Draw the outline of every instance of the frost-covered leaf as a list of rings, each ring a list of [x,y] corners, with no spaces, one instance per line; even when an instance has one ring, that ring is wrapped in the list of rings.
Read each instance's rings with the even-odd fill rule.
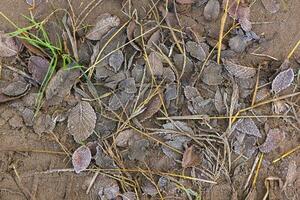
[[[169,105],[171,100],[173,100],[177,98],[177,87],[175,83],[171,84],[168,84],[166,87],[166,89],[164,93],[166,103],[168,104],[166,105]]]
[[[242,37],[244,36],[237,35],[229,39],[229,45],[230,49],[231,49],[236,52],[239,53],[241,53],[245,51],[247,44],[246,40]]]
[[[9,85],[2,89],[2,93],[8,96],[13,97],[19,96],[23,94],[30,88],[30,84],[25,83],[27,82],[21,81],[16,81],[9,84]]]
[[[109,135],[113,133],[115,130],[117,126],[117,122],[110,119],[108,119],[102,116],[98,113],[97,112],[97,117],[95,130],[100,136],[104,137]]]
[[[46,99],[48,105],[56,105],[60,104],[67,95],[68,95],[76,80],[80,75],[80,70],[78,69],[72,69],[68,70],[61,68],[52,78],[49,83],[46,89],[45,94]]]
[[[9,57],[17,55],[19,49],[14,39],[8,35],[0,31],[0,57]]]
[[[110,100],[109,98],[109,103],[108,107],[112,110],[117,110],[121,108],[121,107],[125,107],[128,103],[134,96],[135,95],[127,93],[124,91],[120,91],[122,92],[118,92],[111,96]]]
[[[159,111],[161,106],[162,106],[162,103],[159,95],[156,95],[156,96],[152,98],[148,104],[147,103],[146,108],[144,112],[139,115],[138,119],[143,122],[144,121],[147,119],[151,118],[151,117]]]
[[[175,160],[179,160],[181,158],[181,154],[178,153],[166,146],[163,146],[161,147],[164,154],[170,158],[173,158]],[[183,151],[183,142],[178,140],[171,140],[166,142],[165,143],[165,144],[181,152]]]
[[[266,10],[273,14],[279,11],[280,7],[280,1],[278,0],[261,0],[262,3]]]
[[[124,59],[123,52],[121,50],[117,50],[117,51],[111,54],[109,58],[109,64],[113,69],[115,72],[119,71],[120,67],[121,68],[123,61],[124,63]]]
[[[141,139],[141,140],[134,141],[129,147],[129,151],[128,149],[129,154],[128,155],[131,160],[136,160],[144,162],[142,161],[144,161],[149,149],[150,143],[149,141],[145,139]]]
[[[41,114],[36,117],[33,126],[34,132],[40,135],[44,133],[51,133],[55,127],[55,121],[53,121],[50,115],[45,114]]]
[[[204,13],[203,14],[206,20],[211,21],[216,20],[218,18],[220,10],[220,4],[218,0],[209,0],[204,9]]]
[[[49,61],[46,59],[42,57],[36,56],[31,56],[28,63],[28,71],[32,74],[32,78],[40,83],[42,83],[47,73],[49,66]]]
[[[188,86],[184,87],[184,93],[185,97],[189,100],[193,100],[192,99],[197,97],[201,95],[200,94],[197,88],[191,86]]]
[[[243,133],[248,135],[252,135],[256,137],[262,137],[262,136],[258,128],[254,122],[251,118],[247,118],[243,119],[240,119],[236,122],[235,127],[237,130]]]
[[[97,146],[96,149],[96,155],[94,157],[95,161],[97,166],[101,168],[116,168],[116,165],[114,161],[109,155],[105,154],[102,148],[103,147]]]
[[[264,143],[259,147],[260,151],[264,153],[268,153],[270,152],[279,146],[281,142],[285,139],[285,132],[280,130],[281,129],[274,128],[276,129],[270,129],[268,132],[267,137]]]
[[[217,64],[218,63],[212,62],[206,66],[205,67],[203,71],[201,79],[205,84],[210,85],[218,85],[222,83],[223,82],[223,78],[221,74],[222,72],[222,66]]]
[[[126,93],[133,94],[137,92],[137,89],[134,78],[128,78],[124,80],[123,80],[119,83],[119,87],[120,89],[125,91]]]
[[[216,91],[214,98],[214,104],[217,111],[221,114],[225,113],[226,109],[226,107],[224,103],[223,97],[220,89],[218,88]]]
[[[147,42],[147,48],[155,47],[154,46],[154,44],[158,45],[160,38],[160,30],[158,30],[154,32],[151,36]]]
[[[92,158],[90,149],[89,148],[85,146],[82,146],[75,150],[75,151],[72,156],[72,162],[74,169],[76,173],[79,173],[84,170],[88,167],[90,163]]]
[[[184,132],[189,133],[193,133],[193,130],[189,127],[187,123],[179,121],[172,121],[174,122],[170,122],[163,125],[163,128],[167,130],[171,130]]]
[[[197,43],[192,41],[188,41],[186,44],[186,51],[193,57],[201,61],[204,61],[206,58],[206,54],[204,50],[201,45],[200,45]]]
[[[115,142],[117,146],[122,147],[127,147],[131,138],[133,138],[136,133],[137,132],[132,129],[128,129],[124,130],[118,133],[117,137],[115,138]]]
[[[162,75],[165,81],[168,82],[173,82],[177,79],[176,78],[174,71],[170,68],[168,67],[164,67],[163,70],[163,75]]]
[[[292,83],[294,79],[294,73],[292,69],[290,69],[292,68],[288,69],[279,73],[272,82],[272,92],[277,93],[278,93],[283,90],[289,87]]]
[[[151,74],[151,73],[155,76],[161,76],[163,73],[163,64],[160,57],[155,52],[151,52],[148,58],[149,60],[149,64],[151,69],[149,69],[149,73]]]
[[[81,101],[74,107],[70,110],[68,120],[68,127],[69,133],[73,135],[75,141],[79,143],[85,140],[92,134],[96,124],[96,114],[94,110],[91,105],[87,102]]]
[[[120,22],[120,20],[117,16],[109,14],[110,13],[104,13],[97,18],[97,22],[95,26],[87,33],[86,38],[90,40],[99,40],[104,36],[111,30],[116,27],[119,26]]]
[[[244,78],[244,79],[253,77],[256,73],[256,69],[249,67],[248,67],[241,65],[235,64],[235,63],[225,59],[224,58],[223,63],[227,71],[232,75],[238,78]]]
[[[193,72],[194,68],[193,64],[190,58],[188,57],[184,57],[184,55],[182,54],[175,54],[173,58],[174,64],[177,69],[181,72],[184,70],[184,73],[189,74]]]

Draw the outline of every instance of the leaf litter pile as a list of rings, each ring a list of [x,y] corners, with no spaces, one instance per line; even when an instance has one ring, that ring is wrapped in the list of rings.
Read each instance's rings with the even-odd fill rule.
[[[201,199],[251,199],[256,186],[255,170],[242,175],[239,168],[246,163],[258,166],[257,158],[274,153],[289,137],[281,123],[294,124],[294,128],[299,131],[299,67],[289,58],[282,63],[268,60],[258,65],[243,63],[242,57],[248,53],[247,49],[259,44],[262,38],[252,31],[249,4],[244,2],[209,0],[204,1],[184,0],[160,1],[151,7],[144,18],[140,19],[139,14],[125,0],[123,7],[126,20],[109,13],[100,14],[92,27],[79,32],[72,18],[66,15],[63,19],[63,26],[59,29],[62,33],[63,47],[51,46],[57,41],[55,37],[41,36],[51,47],[34,45],[29,38],[35,38],[42,33],[34,29],[24,32],[15,32],[11,35],[0,31],[0,57],[8,59],[15,57],[11,65],[3,64],[0,97],[0,103],[10,102],[9,106],[21,115],[20,119],[9,119],[12,128],[31,127],[37,135],[55,134],[57,125],[64,125],[68,136],[74,145],[71,157],[74,172],[78,174],[95,173],[95,178],[90,184],[98,199]],[[203,12],[204,21],[211,22],[221,19],[224,8],[228,13],[228,20],[234,19],[236,23],[226,36],[220,40],[188,23],[184,13],[195,6]],[[289,168],[286,182],[283,187],[284,194],[289,186],[295,181],[295,163],[291,163]],[[278,12],[277,4],[264,0],[262,5],[271,13]],[[241,182],[240,176],[247,176],[248,182]],[[100,174],[109,178],[97,179]],[[278,121],[272,124],[269,119]],[[35,28],[40,28],[41,24],[37,24]]]

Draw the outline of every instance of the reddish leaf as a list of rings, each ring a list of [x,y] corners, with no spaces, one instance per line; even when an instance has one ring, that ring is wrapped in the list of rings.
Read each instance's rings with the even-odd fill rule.
[[[91,157],[91,152],[89,148],[85,146],[82,146],[75,150],[75,151],[72,156],[72,162],[74,169],[76,173],[79,173],[84,170],[88,167],[91,161],[92,155]]]

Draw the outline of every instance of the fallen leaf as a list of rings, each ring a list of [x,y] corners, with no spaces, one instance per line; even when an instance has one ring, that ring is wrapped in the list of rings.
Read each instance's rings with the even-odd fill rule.
[[[210,62],[204,69],[202,74],[201,79],[205,84],[210,85],[220,85],[223,81],[222,70],[222,66],[214,62]]]
[[[97,151],[95,157],[94,155],[95,162],[96,160],[96,165],[101,168],[116,168],[116,165],[114,161],[110,156],[105,153],[104,153],[103,149],[99,146],[97,146],[96,149]]]
[[[44,133],[51,133],[55,127],[55,123],[52,119],[50,115],[44,114],[39,114],[35,119],[33,126],[34,132],[39,135],[43,134]]]
[[[147,179],[143,179],[141,186],[142,191],[147,195],[154,196],[158,193],[158,191],[156,187],[152,182]]]
[[[206,58],[206,54],[204,50],[201,45],[200,45],[197,43],[192,41],[188,41],[186,44],[186,51],[193,57],[201,61],[204,61]]]
[[[211,21],[213,21],[217,19],[219,15],[220,9],[220,4],[218,0],[209,0],[206,5],[204,9],[204,13],[203,14],[206,20]]]
[[[49,61],[46,59],[42,57],[36,56],[31,56],[28,63],[28,71],[32,74],[32,78],[37,81],[37,82],[42,83],[47,73],[49,66]]]
[[[274,94],[278,93],[283,90],[289,87],[292,83],[294,79],[294,73],[292,68],[288,69],[279,73],[274,79],[272,82],[272,92],[276,93]]]
[[[220,89],[218,88],[216,91],[214,98],[214,104],[216,109],[219,113],[220,114],[224,114],[226,110],[226,106],[225,106],[222,94]]]
[[[16,81],[9,84],[9,85],[2,89],[2,93],[8,96],[13,97],[19,96],[24,94],[30,88],[30,84],[27,83],[23,81]]]
[[[99,40],[104,36],[110,31],[114,28],[119,26],[120,24],[120,20],[117,16],[109,14],[110,13],[104,13],[97,18],[97,22],[95,26],[87,33],[86,38],[90,40]]]
[[[158,45],[160,38],[160,30],[158,30],[154,32],[151,36],[147,42],[147,48],[149,49],[155,46],[156,45]]]
[[[187,123],[186,122],[176,121],[172,121],[174,122],[170,122],[163,125],[163,128],[167,130],[171,130],[176,131],[184,132],[188,133],[193,134],[193,129],[189,127]],[[177,140],[184,140],[185,142],[186,138],[187,137],[176,137]]]
[[[195,0],[176,0],[177,3],[182,4],[191,4],[195,2]]]
[[[128,40],[131,41],[130,43],[132,46],[133,47],[138,51],[140,51],[140,47],[134,42],[136,41],[132,41],[134,38],[134,34],[136,27],[136,25],[135,20],[132,20],[128,25],[126,31]]]
[[[105,137],[113,133],[117,127],[117,122],[113,120],[106,118],[103,116],[100,115],[102,114],[97,113],[97,117],[95,130],[101,137]]]
[[[133,94],[137,92],[137,89],[134,78],[128,78],[124,80],[122,80],[119,84],[119,89],[124,90],[126,93]]]
[[[197,88],[191,86],[188,86],[184,87],[184,93],[185,97],[189,100],[193,100],[192,99],[197,97],[201,95],[200,94]]]
[[[120,50],[118,50],[116,51],[110,55],[109,60],[109,65],[112,67],[115,72],[119,71],[124,61],[124,59],[123,52]]]
[[[235,127],[237,130],[248,135],[252,135],[256,137],[262,137],[262,136],[258,128],[254,122],[251,118],[246,118],[244,119],[240,119],[236,122]]]
[[[224,64],[227,71],[232,75],[238,78],[243,78],[245,79],[253,77],[256,73],[256,69],[249,67],[248,67],[241,65],[235,64],[235,63],[225,59],[223,59],[223,64]]]
[[[118,133],[117,137],[115,138],[115,142],[117,146],[122,147],[127,147],[131,138],[133,138],[136,133],[137,132],[132,129],[128,129],[124,130]]]
[[[279,145],[285,138],[285,132],[280,130],[281,129],[274,128],[276,129],[270,129],[268,132],[267,137],[264,143],[259,147],[260,151],[264,153],[268,153],[270,152],[279,146]]]
[[[266,10],[273,14],[279,11],[280,7],[280,2],[277,0],[261,0],[262,3]]]
[[[141,122],[145,121],[145,120],[150,118],[159,111],[161,106],[162,106],[162,103],[159,95],[156,95],[156,96],[152,98],[146,106],[146,107],[145,111],[138,116],[138,118]]]
[[[136,160],[144,162],[147,155],[149,151],[148,151],[150,144],[150,142],[148,140],[144,139],[139,139],[141,140],[134,141],[129,147],[128,151],[128,155],[131,160]]]
[[[34,7],[40,4],[41,2],[41,0],[26,0],[26,3],[31,6]]]
[[[19,49],[14,39],[15,38],[13,38],[1,31],[0,32],[0,57],[9,57],[17,55]]]
[[[230,49],[231,49],[236,52],[239,53],[241,53],[245,51],[247,44],[246,40],[243,37],[243,36],[238,35],[233,37],[229,39],[229,45]]]
[[[188,57],[186,57],[182,54],[175,54],[173,58],[174,64],[176,68],[180,71],[183,71],[184,70],[184,73],[188,74],[192,72],[193,72],[194,68],[193,64],[190,58]],[[185,68],[184,69],[184,64],[185,64]],[[184,60],[185,59],[187,60]]]
[[[155,52],[151,52],[149,56],[148,55],[149,63],[149,67],[152,69],[148,69],[150,74],[154,75],[155,76],[161,76],[163,73],[163,64],[160,57]]]
[[[192,167],[197,165],[198,158],[195,154],[193,146],[188,147],[185,151],[183,155],[182,162],[182,164],[181,162],[183,168],[185,168]]]
[[[110,100],[109,98],[109,103],[108,107],[112,110],[115,110],[113,111],[120,109],[121,107],[125,108],[125,107],[129,102],[130,100],[134,98],[134,95],[132,94],[127,93],[124,91],[120,91],[122,92],[118,92],[111,96]]]
[[[47,87],[45,92],[45,96],[47,101],[47,105],[56,105],[60,104],[67,95],[69,95],[70,91],[74,84],[76,79],[80,76],[80,70],[78,69],[72,69],[68,70],[61,68],[52,78],[49,83]]]
[[[77,148],[73,154],[72,157],[72,162],[74,169],[76,173],[81,173],[79,172],[86,170],[90,163],[92,158],[90,149],[89,148],[85,146],[80,146],[82,147]]]
[[[96,114],[94,110],[91,105],[87,102],[81,101],[74,107],[70,110],[68,120],[68,129],[70,134],[73,135],[75,141],[79,143],[85,140],[92,134],[96,124]]]
[[[169,106],[171,100],[173,100],[177,98],[177,85],[175,83],[171,83],[171,84],[166,85],[166,89],[164,93],[164,95],[167,106],[168,108],[168,104]]]
[[[297,169],[298,168],[296,162],[297,161],[292,160],[289,162],[287,174],[286,176],[286,180],[283,186],[283,190],[286,190],[288,186],[293,185],[294,181],[296,180],[299,173]]]
[[[163,75],[162,75],[165,81],[168,82],[173,82],[177,79],[176,78],[174,71],[170,68],[168,67],[164,67],[163,70]]]

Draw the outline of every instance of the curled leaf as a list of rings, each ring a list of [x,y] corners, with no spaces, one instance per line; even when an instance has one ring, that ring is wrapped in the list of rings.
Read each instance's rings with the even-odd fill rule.
[[[82,146],[75,150],[75,151],[72,156],[72,162],[74,169],[76,173],[81,173],[79,172],[86,170],[89,165],[91,161],[92,157],[91,152],[89,148],[85,146]]]
[[[75,141],[79,143],[87,139],[92,133],[95,127],[96,123],[96,114],[94,110],[91,105],[87,102],[81,101],[76,106],[71,109],[69,114],[68,121],[68,127],[69,133],[73,135]]]
[[[292,83],[294,79],[294,73],[292,69],[290,69],[292,68],[288,69],[279,73],[272,82],[272,92],[277,93],[278,93],[283,90],[289,87]]]
[[[279,146],[280,142],[282,142],[285,138],[285,132],[281,131],[282,130],[275,128],[277,129],[270,129],[268,132],[267,137],[264,143],[259,147],[260,151],[264,153],[268,153],[270,152]]]
[[[223,63],[227,71],[232,75],[238,78],[244,78],[244,79],[253,77],[256,73],[256,69],[249,67],[248,67],[241,65],[235,64],[235,63],[225,59],[224,58]]]
[[[111,30],[116,27],[119,26],[120,22],[120,20],[117,16],[109,14],[110,13],[104,13],[97,18],[97,22],[95,26],[87,33],[86,38],[90,40],[99,40],[104,36]]]

